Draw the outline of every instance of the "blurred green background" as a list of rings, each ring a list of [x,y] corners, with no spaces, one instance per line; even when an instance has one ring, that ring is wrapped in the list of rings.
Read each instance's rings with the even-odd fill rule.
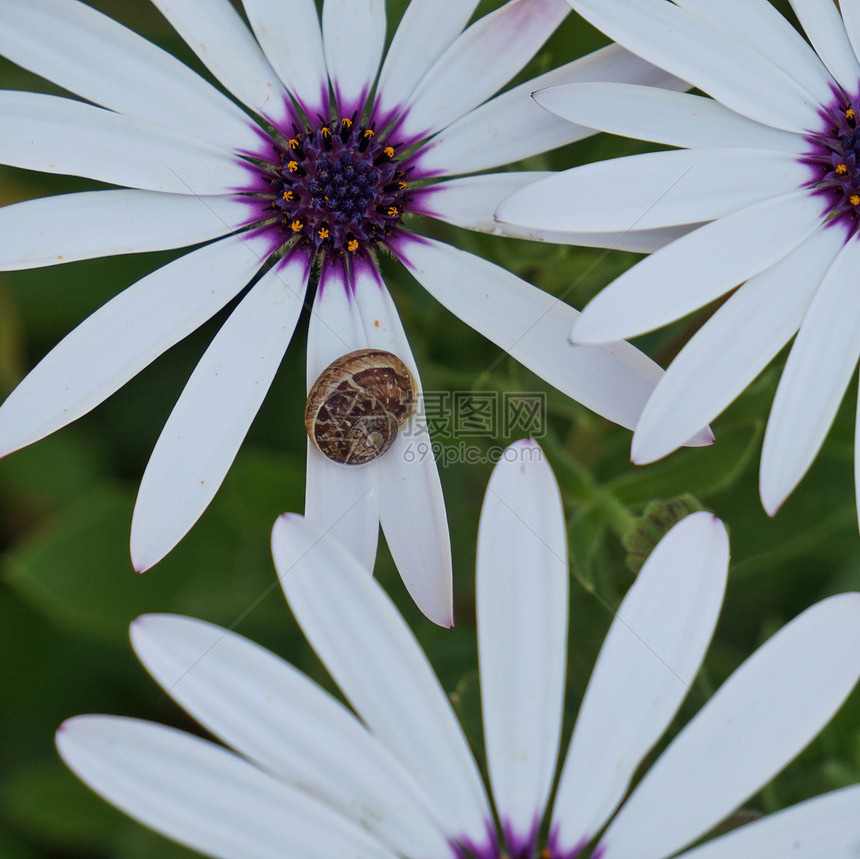
[[[192,855],[129,821],[90,793],[60,764],[53,747],[54,731],[65,717],[89,711],[135,715],[198,730],[148,677],[131,654],[126,630],[133,617],[148,611],[180,612],[223,624],[270,647],[330,687],[324,672],[298,633],[276,583],[268,549],[269,530],[279,512],[302,510],[305,448],[303,424],[306,317],[302,318],[284,364],[222,489],[197,526],[168,558],[142,577],[132,571],[126,546],[136,487],[158,434],[192,368],[229,311],[229,307],[79,422],[0,462],[0,848],[2,857],[175,857]],[[436,304],[393,260],[384,260],[385,273],[429,391],[547,391],[548,432],[541,442],[561,484],[568,516],[572,570],[570,673],[565,727],[568,734],[595,655],[619,599],[633,580],[622,537],[650,502],[658,513],[679,495],[718,514],[730,528],[733,558],[727,603],[705,667],[677,723],[683,723],[753,648],[806,606],[831,593],[860,588],[860,553],[852,480],[854,393],[845,402],[816,465],[773,521],[762,512],[756,490],[761,436],[784,355],[713,425],[719,442],[712,448],[682,451],[650,467],[634,468],[628,460],[630,433],[602,420],[544,384]],[[42,355],[104,301],[178,253],[121,257],[0,275],[0,395],[5,396]],[[442,471],[453,544],[457,626],[452,632],[433,628],[410,603],[383,546],[376,572],[420,638],[461,713],[479,755],[481,744],[474,641],[473,568],[478,513],[491,465],[455,464]],[[630,254],[509,241],[423,223],[421,228],[492,260],[578,307],[637,258]],[[786,772],[747,805],[765,812],[860,778],[860,697],[856,693],[830,727]],[[89,0],[207,74],[146,0]],[[0,168],[0,204],[98,186],[88,181]],[[519,80],[592,50],[605,40],[572,15]],[[649,148],[641,144],[600,136],[528,162],[527,168],[551,169]],[[646,338],[639,345],[665,366],[710,310]],[[49,84],[0,60],[0,83],[7,88],[60,92]],[[400,16],[406,0],[389,3],[391,22]],[[486,449],[515,439],[477,439]],[[479,14],[501,4],[483,1]]]

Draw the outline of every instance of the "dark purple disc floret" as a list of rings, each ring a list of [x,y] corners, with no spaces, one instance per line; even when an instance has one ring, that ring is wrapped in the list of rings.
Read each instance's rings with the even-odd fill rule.
[[[854,236],[860,228],[860,175],[858,171],[858,154],[860,150],[860,129],[857,122],[860,117],[860,97],[850,97],[840,90],[835,90],[833,103],[818,110],[824,124],[821,131],[807,135],[809,149],[802,161],[813,169],[813,177],[807,185],[827,200],[828,206],[826,213],[827,223],[840,223],[846,228],[849,238]]]
[[[288,129],[278,130],[268,138],[266,153],[252,155],[258,172],[252,194],[260,206],[252,221],[277,235],[276,247],[286,250],[304,250],[312,256],[321,251],[329,261],[345,258],[367,258],[371,252],[390,243],[398,235],[409,204],[409,167],[402,162],[403,144],[376,132],[373,122],[354,115],[312,120],[296,115]]]

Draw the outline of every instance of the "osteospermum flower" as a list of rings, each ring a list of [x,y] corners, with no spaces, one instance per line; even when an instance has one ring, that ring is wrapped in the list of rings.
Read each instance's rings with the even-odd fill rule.
[[[0,162],[38,170],[79,175],[127,187],[30,201],[0,209],[0,270],[24,269],[95,257],[205,244],[137,282],[90,317],[43,360],[0,409],[0,456],[38,439],[84,414],[253,283],[198,364],[163,431],[144,475],[132,523],[131,554],[138,571],[155,564],[186,534],[216,493],[273,378],[300,314],[314,263],[319,273],[308,343],[308,386],[333,359],[367,346],[396,353],[421,383],[404,332],[377,265],[379,252],[391,252],[450,310],[555,386],[611,420],[633,427],[660,370],[630,346],[572,351],[564,342],[575,311],[491,263],[410,231],[409,216],[422,213],[470,229],[498,231],[491,214],[501,198],[538,174],[505,172],[450,180],[445,177],[498,167],[590,134],[538,109],[529,98],[533,88],[575,80],[606,79],[680,87],[679,81],[614,45],[486,101],[527,63],[570,11],[564,0],[513,0],[467,27],[478,0],[413,0],[382,63],[386,25],[385,0],[325,0],[321,24],[314,0],[244,0],[250,31],[229,0],[153,1],[239,106],[170,55],[77,0],[5,0],[0,31],[0,54],[100,106],[27,92],[0,92]],[[377,462],[347,469],[309,448],[306,512],[342,537],[368,567],[373,565],[380,519],[397,566],[421,608],[437,622],[450,623],[450,553],[439,479],[432,457],[403,457],[402,442]],[[416,427],[409,438],[417,450],[428,450],[426,431]],[[643,238],[648,249],[672,236],[656,230]],[[608,235],[595,242],[627,246],[623,236]]]
[[[760,490],[764,507],[772,516],[806,473],[826,435],[860,356],[860,242],[860,173],[857,162],[860,101],[860,14],[855,3],[841,3],[841,15],[831,0],[790,0],[812,46],[765,0],[570,0],[574,9],[628,49],[693,83],[713,99],[612,84],[575,84],[538,93],[536,99],[554,113],[608,132],[671,145],[680,149],[586,165],[539,183],[513,197],[499,209],[499,218],[552,230],[685,228],[689,233],[636,265],[594,298],[573,327],[573,342],[596,343],[637,335],[684,316],[746,281],[709,319],[674,360],[646,406],[633,439],[633,460],[644,464],[667,454],[682,442],[686,428],[710,421],[732,402],[796,333],[767,424],[761,461]]]
[[[189,734],[140,720],[88,715],[67,721],[56,735],[60,754],[84,781],[137,820],[203,853],[223,858],[313,856],[515,859],[664,859],[699,838],[761,787],[811,740],[831,717],[860,676],[860,594],[843,594],[819,602],[777,633],[734,673],[676,737],[624,801],[634,775],[681,705],[699,669],[719,614],[728,568],[728,539],[722,523],[703,512],[684,519],[658,544],[620,608],[598,657],[561,771],[552,812],[545,818],[559,751],[564,693],[568,589],[564,519],[557,485],[535,442],[521,442],[507,450],[489,483],[480,522],[476,588],[481,700],[491,800],[449,701],[402,617],[356,559],[307,520],[285,515],[273,529],[273,554],[289,603],[305,634],[355,711],[355,715],[279,658],[237,635],[204,622],[176,616],[148,615],[133,623],[131,637],[138,656],[164,689],[231,750]],[[812,799],[683,853],[684,859],[728,859],[841,856],[858,843],[860,788],[854,787]]]

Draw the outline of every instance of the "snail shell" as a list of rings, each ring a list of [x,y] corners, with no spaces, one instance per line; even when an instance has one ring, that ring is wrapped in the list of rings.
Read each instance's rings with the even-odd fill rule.
[[[415,407],[415,384],[409,369],[398,357],[387,351],[367,348],[355,351],[339,357],[325,369],[311,388],[305,410],[305,426],[311,441],[328,458],[343,464],[360,465],[381,456],[393,444],[399,428],[408,420]]]

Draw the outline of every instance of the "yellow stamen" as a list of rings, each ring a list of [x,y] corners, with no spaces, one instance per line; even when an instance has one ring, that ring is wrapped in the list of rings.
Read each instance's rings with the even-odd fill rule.
[[[290,227],[293,232],[300,232],[303,228],[303,223],[299,220],[295,220],[291,222]]]
[[[324,239],[329,238],[329,230],[325,227],[321,227],[318,231],[319,238]]]
[[[353,238],[348,241],[347,245],[347,249],[351,252],[355,252],[359,247],[359,243],[357,239]]]
[[[848,108],[845,112],[845,116],[847,120],[853,120],[855,117],[855,112],[853,108]]]
[[[286,201],[290,201],[294,199],[294,194],[291,190],[287,190],[282,194],[282,198]]]
[[[370,139],[374,136],[374,131],[371,129],[366,129],[363,134],[364,138],[369,140]]]
[[[849,197],[849,201],[852,206],[856,206],[860,205],[860,195],[855,193]]]
[[[331,130],[327,127],[329,126],[323,126],[321,129],[321,133],[324,138],[329,138],[331,135]]]
[[[398,215],[399,211],[397,207],[395,206],[390,206],[387,210],[388,215],[393,217]]]
[[[838,174],[843,175],[848,172],[847,164],[841,163],[836,166],[835,171]]]
[[[345,117],[341,119],[341,123],[344,128],[348,129],[352,127],[353,123],[351,119]]]
[[[389,145],[389,146],[385,147],[383,151],[383,152],[387,157],[392,158],[394,155],[394,149],[393,147]]]
[[[406,181],[402,180],[398,182],[398,188],[401,190],[406,190],[408,186]]]
[[[287,166],[290,173],[297,172],[299,165],[294,159],[288,162]]]
[[[297,150],[301,142],[296,138],[291,138],[288,143],[290,149]]]

